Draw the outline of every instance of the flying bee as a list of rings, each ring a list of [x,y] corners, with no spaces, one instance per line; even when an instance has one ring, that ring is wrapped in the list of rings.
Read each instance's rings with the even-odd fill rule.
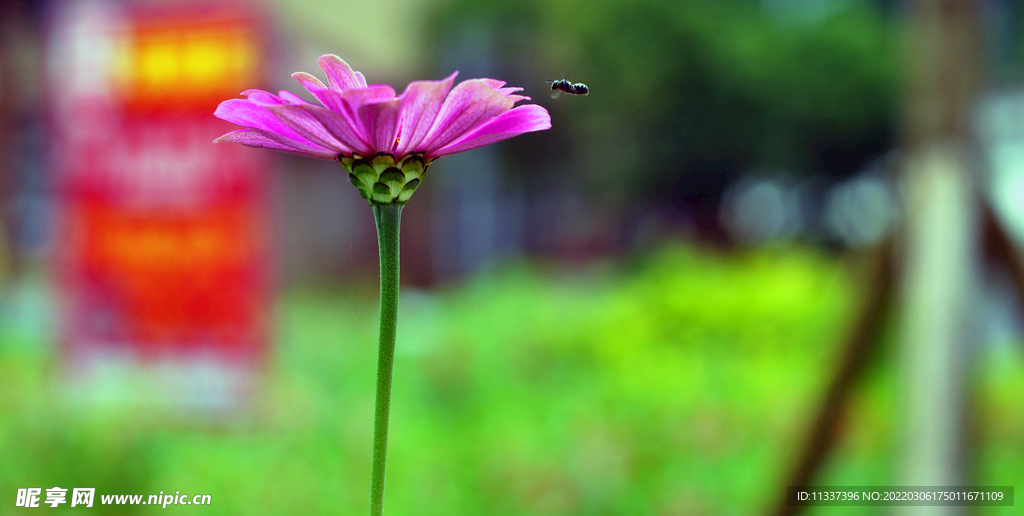
[[[589,89],[584,83],[572,83],[564,78],[560,80],[548,80],[547,82],[551,84],[552,94],[552,98],[560,98],[563,94],[578,95],[589,95]]]

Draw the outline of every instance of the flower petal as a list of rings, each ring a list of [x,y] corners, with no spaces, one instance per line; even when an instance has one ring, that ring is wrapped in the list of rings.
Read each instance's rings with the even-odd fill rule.
[[[457,71],[441,81],[416,81],[409,84],[406,89],[398,98],[401,102],[400,121],[399,132],[401,139],[395,150],[396,156],[403,156],[414,150],[421,143],[431,127],[458,73]]]
[[[485,79],[470,79],[459,84],[448,94],[429,132],[418,147],[430,154],[432,149],[438,149],[454,141],[488,120],[512,108],[513,101],[492,88]]]
[[[346,90],[341,92],[341,96],[354,112],[358,112],[358,107],[365,103],[378,101],[389,100],[395,98],[395,91],[390,85],[373,85],[366,87]]]
[[[362,81],[362,84],[351,67],[341,58],[332,54],[322,55],[318,60],[319,67],[326,73],[331,88],[338,91],[342,91],[348,89],[365,87],[365,77]]]
[[[240,93],[250,101],[260,105],[274,105],[285,104],[284,100],[277,96],[265,91],[257,89],[250,89]]]
[[[313,105],[310,105],[303,108],[312,116],[339,142],[355,152],[365,156],[374,154],[368,143],[364,141],[361,133],[357,133],[356,130],[361,131],[361,123],[356,127],[352,124],[342,115],[325,108]]]
[[[310,113],[332,134],[341,142],[360,154],[371,155],[377,152],[371,148],[372,135],[364,128],[364,124],[359,115],[359,108],[366,103],[390,100],[394,98],[394,89],[385,85],[339,91],[324,87],[301,76],[300,80],[324,107],[323,111],[309,108]]]
[[[454,142],[442,148],[428,153],[428,159],[466,151],[507,139],[528,132],[551,129],[550,115],[542,106],[531,104],[514,108],[493,118]]]
[[[226,142],[235,143],[256,148],[265,148],[318,159],[336,159],[337,153],[325,149],[307,146],[295,143],[285,143],[283,139],[256,129],[243,129],[226,134],[216,139],[213,143]]]
[[[221,103],[216,110],[214,115],[229,122],[246,127],[267,131],[301,143],[311,143],[303,136],[290,127],[269,111],[268,108],[274,106],[261,105],[246,99],[231,99]]]
[[[316,77],[305,72],[295,72],[291,76],[302,84],[306,89],[312,93],[314,91],[310,88],[325,89],[328,88]]]
[[[281,99],[288,104],[293,105],[308,105],[308,103],[301,98],[294,94],[286,90],[281,90],[279,93]]]
[[[366,88],[349,89],[342,92],[327,88],[319,87],[316,83],[306,82],[305,86],[321,103],[325,108],[344,118],[344,122],[348,125],[361,141],[368,144],[370,140],[369,136],[364,133],[362,123],[358,116],[359,107],[364,103],[394,99],[394,89],[386,85],[374,86]]]
[[[321,147],[334,150],[335,154],[340,153],[350,154],[354,150],[334,136],[310,111],[321,108],[310,105],[303,106],[289,105],[280,105],[267,108],[283,122],[307,140]]]
[[[395,141],[398,128],[399,114],[401,106],[401,101],[395,97],[387,101],[362,104],[359,109],[359,117],[363,125],[364,133],[369,139],[370,145],[375,152],[393,153],[395,146]]]
[[[318,88],[314,85],[308,85],[307,88],[322,105],[326,108],[337,113],[345,113],[347,109],[340,92],[327,88]]]
[[[523,91],[523,88],[515,87],[506,87],[502,88],[498,88],[497,91],[500,93],[513,100],[514,103],[525,100],[531,100],[531,97],[523,95],[519,95],[515,94],[516,92]]]
[[[393,88],[387,85],[375,85],[364,88],[349,89],[339,93],[332,91],[324,91],[322,96],[332,104],[330,106],[325,101],[325,106],[341,115],[363,142],[369,145],[373,142],[374,136],[371,132],[370,128],[366,127],[360,114],[360,108],[366,104],[388,101],[395,98],[395,92]],[[374,148],[373,152],[387,152],[391,147],[390,142],[387,149]],[[336,99],[340,96],[340,102]]]

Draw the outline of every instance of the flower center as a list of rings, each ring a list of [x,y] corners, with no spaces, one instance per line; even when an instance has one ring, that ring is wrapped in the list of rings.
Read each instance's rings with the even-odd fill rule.
[[[410,154],[398,162],[392,154],[379,153],[371,159],[366,159],[354,154],[352,157],[339,156],[339,160],[344,168],[348,171],[351,182],[359,190],[361,197],[373,204],[405,204],[416,190],[425,174],[430,163],[424,160],[422,153]]]

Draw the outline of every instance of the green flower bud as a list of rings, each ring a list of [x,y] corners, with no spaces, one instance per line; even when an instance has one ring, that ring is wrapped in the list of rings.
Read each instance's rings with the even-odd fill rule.
[[[357,156],[339,158],[340,163],[348,171],[351,182],[359,191],[362,198],[373,204],[405,204],[416,190],[426,173],[429,163],[419,154],[410,155],[397,162],[393,155],[380,153],[369,160]]]

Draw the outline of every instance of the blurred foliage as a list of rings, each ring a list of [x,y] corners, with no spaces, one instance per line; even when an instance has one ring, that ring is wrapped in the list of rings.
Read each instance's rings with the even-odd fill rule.
[[[428,295],[408,288],[403,295],[395,378],[387,504],[389,514],[445,515],[758,515],[775,502],[836,356],[836,348],[858,295],[847,270],[831,258],[807,250],[774,250],[727,256],[671,246],[624,267],[599,264],[569,271],[522,263]],[[31,351],[0,330],[0,492],[12,497],[17,487],[96,486],[98,494],[150,494],[162,491],[212,494],[211,507],[174,506],[175,514],[250,515],[363,514],[366,508],[371,438],[377,314],[374,290],[356,286],[341,290],[296,289],[280,303],[280,340],[268,384],[252,418],[205,422],[172,415],[70,406],[58,401],[51,353]],[[831,485],[891,484],[894,374],[883,355],[850,405],[842,443],[821,479]],[[978,390],[979,482],[1006,485],[1024,482],[1022,407],[1024,364],[1016,347],[986,365],[998,372],[986,375]],[[96,505],[94,514],[151,514],[156,508]],[[869,508],[852,508],[843,514],[874,514]]]
[[[532,155],[538,163],[522,168],[540,178],[562,170],[573,182],[589,184],[605,197],[682,198],[693,195],[712,195],[739,173],[764,168],[846,176],[890,148],[897,106],[898,25],[876,1],[845,2],[839,10],[818,19],[804,19],[765,9],[760,2],[708,0],[595,0],[582,4],[552,0],[451,0],[431,24],[440,53],[469,37],[492,52],[502,74],[552,111],[554,130],[514,141],[518,163]],[[589,97],[550,101],[544,80],[558,79],[560,70],[591,87]]]

